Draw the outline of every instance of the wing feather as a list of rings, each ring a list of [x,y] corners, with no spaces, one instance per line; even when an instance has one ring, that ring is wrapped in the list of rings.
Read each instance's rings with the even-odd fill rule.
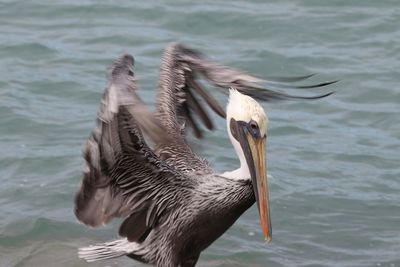
[[[179,44],[172,44],[166,49],[162,58],[157,103],[157,115],[161,122],[169,133],[175,137],[173,142],[158,144],[156,151],[166,161],[184,171],[210,171],[208,164],[193,153],[186,140],[183,128],[187,125],[191,126],[196,137],[200,139],[203,135],[200,125],[196,122],[196,115],[207,129],[213,129],[214,125],[210,116],[206,111],[204,103],[221,117],[226,118],[225,112],[214,98],[196,81],[195,77],[201,77],[219,88],[223,92],[227,93],[227,89],[233,87],[242,93],[263,101],[291,100],[296,99],[317,99],[325,97],[333,93],[308,96],[295,96],[266,88],[280,89],[301,88],[320,88],[336,82],[336,81],[307,85],[294,85],[289,83],[303,81],[315,75],[314,74],[296,77],[276,77],[269,80],[261,79],[238,70],[217,64],[204,58],[199,52]]]
[[[120,229],[120,234],[129,240],[139,242],[144,240],[153,227],[157,225],[162,215],[172,211],[181,200],[190,193],[189,189],[194,186],[192,179],[187,177],[164,162],[148,147],[141,130],[153,131],[154,140],[163,139],[159,136],[165,136],[165,131],[160,125],[158,121],[146,108],[135,92],[136,88],[133,76],[133,58],[126,54],[114,64],[111,72],[110,83],[103,96],[96,126],[86,144],[84,155],[86,166],[81,186],[76,196],[75,203],[75,214],[79,221],[94,227],[107,223],[114,217],[125,217]]]

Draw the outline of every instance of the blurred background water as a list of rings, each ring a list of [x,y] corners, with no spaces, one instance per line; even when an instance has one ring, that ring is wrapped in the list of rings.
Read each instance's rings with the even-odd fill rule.
[[[230,230],[201,255],[198,266],[400,266],[400,89],[400,6],[398,1],[346,1],[342,0],[262,1],[96,1],[92,0],[76,1],[10,1],[0,0],[0,266],[144,266],[127,258],[89,264],[78,259],[76,253],[78,247],[113,239],[117,236],[118,221],[97,230],[89,229],[77,222],[73,214],[73,198],[80,181],[83,164],[81,149],[93,126],[100,98],[106,83],[106,69],[122,52],[135,55],[141,95],[148,104],[153,104],[161,53],[168,43],[178,41],[200,50],[214,60],[259,76],[319,74],[312,81],[340,79],[340,83],[329,87],[337,93],[324,100],[271,103],[263,103],[270,117],[270,132],[268,142],[268,159],[272,213],[274,239],[271,245],[263,244],[256,206],[245,213]],[[237,162],[224,126],[209,134],[197,149],[220,171],[236,168]],[[226,103],[225,95],[215,94],[222,105]],[[224,121],[214,116],[218,125],[225,125]],[[288,91],[297,94],[309,94],[304,91]]]

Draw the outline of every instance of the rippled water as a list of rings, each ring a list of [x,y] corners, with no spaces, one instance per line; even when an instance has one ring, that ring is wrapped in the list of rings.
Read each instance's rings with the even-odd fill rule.
[[[400,266],[400,88],[400,6],[398,1],[253,1],[177,1],[4,1],[0,2],[0,212],[0,266],[143,266],[125,257],[89,265],[75,257],[77,247],[113,239],[117,233],[118,221],[95,231],[77,223],[72,212],[73,197],[79,183],[83,164],[81,148],[93,125],[101,94],[106,83],[105,72],[113,59],[125,52],[135,55],[142,96],[152,104],[162,49],[170,42],[178,41],[199,49],[214,60],[263,76],[320,73],[313,81],[340,79],[340,83],[330,87],[337,93],[327,99],[309,102],[302,101],[264,104],[270,118],[269,153],[270,189],[274,238],[272,245],[264,245],[256,207],[251,209],[221,238],[202,254],[198,266]],[[219,170],[233,169],[238,165],[223,127],[209,134],[198,149]],[[223,95],[216,95],[222,104],[226,101]],[[222,120],[216,117],[217,124],[224,125]]]

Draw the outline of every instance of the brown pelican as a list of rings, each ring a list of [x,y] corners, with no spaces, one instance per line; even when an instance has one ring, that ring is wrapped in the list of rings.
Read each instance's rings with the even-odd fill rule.
[[[79,257],[89,261],[107,259],[126,255],[136,260],[157,266],[194,266],[201,252],[220,236],[256,201],[260,216],[262,228],[266,241],[271,242],[272,230],[268,192],[266,156],[266,140],[268,133],[268,118],[263,109],[252,97],[262,100],[302,98],[265,89],[262,85],[271,85],[277,87],[287,87],[289,82],[304,80],[310,76],[280,79],[273,81],[262,80],[241,72],[216,64],[205,59],[197,52],[178,44],[167,47],[162,60],[156,112],[151,114],[137,95],[132,56],[124,55],[114,63],[110,74],[109,83],[102,100],[96,126],[87,142],[84,152],[86,166],[81,186],[75,201],[75,214],[80,222],[93,227],[105,224],[115,217],[125,218],[119,230],[120,239],[79,249]],[[197,156],[190,148],[185,138],[185,124],[191,125],[196,136],[201,137],[201,130],[192,115],[197,114],[208,129],[213,129],[213,123],[199,100],[199,96],[219,115],[226,118],[229,137],[240,160],[240,166],[237,170],[220,174],[214,172],[206,161]],[[198,74],[224,90],[230,88],[226,115],[218,103],[195,81]],[[332,82],[303,87],[320,87]],[[315,99],[330,95],[326,94],[308,98]]]

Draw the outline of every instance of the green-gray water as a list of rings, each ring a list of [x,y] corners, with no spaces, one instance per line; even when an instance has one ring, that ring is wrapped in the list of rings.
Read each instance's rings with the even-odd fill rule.
[[[274,238],[271,245],[264,244],[256,206],[245,213],[231,229],[202,254],[198,266],[400,266],[400,73],[400,5],[398,1],[305,1],[177,1],[4,1],[0,2],[0,206],[0,266],[143,266],[127,257],[89,265],[78,259],[76,253],[78,247],[114,239],[117,235],[118,221],[96,231],[78,224],[73,214],[73,198],[79,183],[83,164],[81,149],[93,125],[100,98],[106,83],[106,69],[122,52],[135,55],[141,96],[152,105],[161,52],[169,42],[178,41],[199,49],[214,60],[262,76],[320,74],[311,81],[341,79],[340,83],[329,87],[337,93],[324,100],[263,104],[269,115],[268,160],[272,214]],[[236,168],[237,161],[225,132],[225,121],[213,116],[220,126],[216,132],[208,133],[204,142],[196,148],[220,171]],[[221,104],[226,102],[224,95],[216,94]],[[289,91],[300,94],[305,91]]]

